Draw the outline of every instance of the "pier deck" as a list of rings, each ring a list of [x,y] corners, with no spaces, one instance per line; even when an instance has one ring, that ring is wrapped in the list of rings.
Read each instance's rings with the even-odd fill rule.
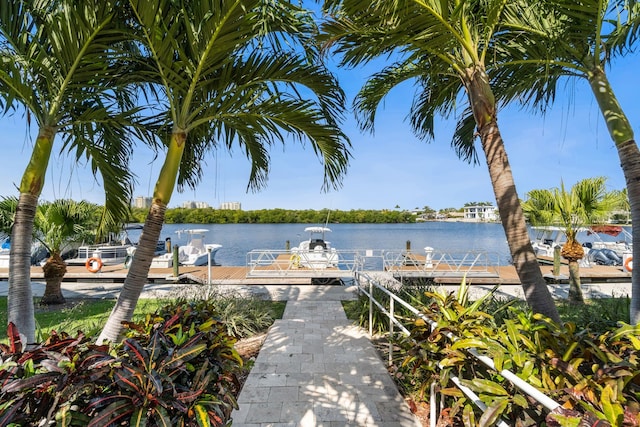
[[[313,280],[331,277],[345,278],[345,270],[305,271],[301,269],[272,276],[248,276],[250,268],[245,266],[212,266],[210,274],[207,266],[199,267],[180,266],[178,277],[173,277],[173,268],[151,268],[148,277],[149,283],[161,283],[188,282],[222,284],[311,284]],[[123,282],[128,271],[123,264],[103,266],[99,273],[91,273],[83,266],[69,266],[64,280],[68,282]],[[631,282],[631,273],[620,267],[601,266],[597,265],[589,268],[580,268],[582,283],[615,282]],[[420,277],[429,278],[440,284],[459,284],[465,275],[462,271],[454,274],[447,270],[442,270],[416,269],[414,265],[387,271],[397,277]],[[467,283],[494,285],[498,284],[511,285],[520,285],[514,266],[494,266],[495,273],[489,276],[466,274]],[[35,281],[45,280],[41,267],[31,267],[31,278]],[[554,282],[552,272],[552,266],[541,265],[542,273],[550,282]],[[565,282],[568,275],[568,266],[562,265],[558,282]],[[8,269],[4,268],[0,270],[0,280],[8,280]]]

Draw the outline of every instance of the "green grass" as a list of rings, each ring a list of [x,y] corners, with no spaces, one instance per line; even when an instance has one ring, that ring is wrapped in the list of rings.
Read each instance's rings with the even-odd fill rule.
[[[36,337],[37,342],[44,341],[53,329],[58,332],[66,332],[73,336],[80,330],[86,335],[95,337],[99,334],[107,320],[115,303],[116,299],[97,299],[88,298],[73,301],[74,305],[43,307],[38,305],[39,299],[35,299]],[[210,292],[205,296],[216,301],[221,316],[228,324],[230,334],[240,337],[244,337],[268,328],[273,323],[273,319],[281,319],[287,303],[260,300],[253,298],[238,299],[228,295],[219,295],[214,292]],[[135,310],[133,321],[141,321],[146,314],[155,312],[176,299],[140,299]],[[6,342],[7,338],[6,330],[7,318],[7,297],[0,297],[0,342]]]
[[[43,307],[38,305],[39,298],[35,300],[36,308],[36,326],[37,340],[40,341],[47,336],[53,330],[60,332],[63,331],[73,335],[79,330],[89,336],[98,335],[106,321],[115,303],[115,299],[88,299],[76,300],[72,307],[67,306],[63,307],[59,306]],[[170,300],[140,299],[135,311],[134,320],[142,318],[145,314],[153,312]],[[6,341],[7,336],[5,326],[7,322],[7,297],[0,297],[0,326],[0,341]]]

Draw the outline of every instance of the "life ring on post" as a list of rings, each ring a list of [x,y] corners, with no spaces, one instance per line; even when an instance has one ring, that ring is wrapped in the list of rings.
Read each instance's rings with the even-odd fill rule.
[[[633,261],[633,257],[628,257],[624,262],[624,267],[627,271],[632,272],[633,268],[633,264],[632,266]]]
[[[87,260],[85,265],[86,269],[90,272],[95,273],[101,270],[103,264],[100,258],[96,257],[92,257]]]
[[[297,254],[292,254],[290,258],[290,266],[294,268],[299,268],[300,264],[300,256]]]

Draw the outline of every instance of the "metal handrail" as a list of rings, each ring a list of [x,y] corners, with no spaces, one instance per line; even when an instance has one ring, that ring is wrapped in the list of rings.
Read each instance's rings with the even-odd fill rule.
[[[361,292],[368,296],[370,301],[369,307],[369,335],[373,336],[373,304],[390,318],[390,334],[393,334],[393,325],[397,325],[404,334],[409,335],[409,331],[396,319],[393,312],[395,303],[399,303],[415,315],[430,325],[432,331],[437,327],[437,323],[425,316],[417,309],[390,291],[377,280],[364,273],[356,272],[355,283]],[[474,348],[466,349],[466,351],[486,366],[497,372],[512,383],[513,385],[551,411],[557,408],[561,405],[536,388],[519,377],[514,373],[506,369],[498,371],[493,360],[489,357],[481,354]],[[390,298],[389,311],[372,296],[374,287],[386,294]],[[486,410],[486,406],[478,405],[479,398],[473,397],[473,392],[468,389],[463,389],[460,383],[452,377],[452,381],[482,410]],[[444,332],[445,336],[455,342],[460,338],[449,332]],[[389,349],[389,363],[391,363],[393,347],[390,342]],[[431,417],[431,425],[435,426],[437,414]],[[435,398],[432,394],[432,409]],[[507,425],[502,422],[498,425]],[[364,287],[362,282],[366,282]]]
[[[260,276],[324,276],[335,274],[353,276],[354,272],[360,269],[363,262],[363,257],[358,250],[333,250],[329,253],[337,255],[338,261],[338,268],[328,268],[314,267],[314,261],[305,253],[296,253],[286,250],[273,250],[266,249],[262,250],[252,250],[247,253],[247,263],[248,269],[247,276],[253,277]]]
[[[442,251],[425,248],[426,252],[422,253],[407,251],[385,251],[384,258],[385,270],[400,273],[417,272],[429,276],[453,276],[457,277],[468,276],[478,276],[495,277],[499,276],[498,268],[501,258],[499,254],[487,251],[468,251],[464,252]]]

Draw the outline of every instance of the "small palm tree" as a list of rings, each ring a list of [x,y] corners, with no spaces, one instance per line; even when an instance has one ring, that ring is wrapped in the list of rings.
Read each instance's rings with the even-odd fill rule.
[[[70,200],[57,200],[51,203],[39,204],[34,223],[35,237],[46,249],[50,255],[42,267],[46,284],[41,303],[46,305],[61,304],[65,302],[61,287],[62,280],[67,271],[67,266],[62,257],[63,252],[73,244],[91,240],[95,237],[95,229],[96,225],[94,218],[95,207],[85,201],[77,202]]]
[[[583,246],[577,239],[577,235],[582,227],[606,221],[611,212],[620,206],[623,201],[620,192],[606,192],[606,178],[602,177],[583,179],[575,184],[568,192],[565,187],[563,182],[559,188],[549,190],[533,190],[526,194],[528,198],[523,204],[523,208],[532,225],[558,225],[562,227],[567,239],[561,250],[561,256],[567,260],[569,265],[569,293],[568,298],[571,303],[583,303],[579,267],[579,262],[585,255]]]
[[[66,264],[61,255],[71,244],[93,239],[96,225],[95,214],[98,208],[84,201],[78,202],[71,200],[57,200],[53,202],[40,204],[35,215],[33,239],[41,244],[48,253],[49,257],[42,266],[46,285],[41,303],[46,305],[55,304],[61,304],[65,302],[61,289],[61,282],[67,270]],[[0,200],[0,233],[9,235],[14,225],[15,214],[18,204],[18,199],[14,197],[8,197]]]

